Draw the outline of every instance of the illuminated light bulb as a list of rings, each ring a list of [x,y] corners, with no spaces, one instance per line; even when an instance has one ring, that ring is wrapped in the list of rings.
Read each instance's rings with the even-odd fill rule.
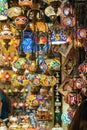
[[[5,74],[5,78],[8,79],[9,79],[10,75],[9,76],[8,72]]]

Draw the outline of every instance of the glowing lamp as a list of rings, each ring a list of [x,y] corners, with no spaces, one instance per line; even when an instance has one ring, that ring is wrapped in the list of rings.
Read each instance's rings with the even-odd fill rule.
[[[33,2],[33,0],[19,0],[19,2],[18,2],[20,6],[32,6]]]
[[[9,40],[13,39],[14,35],[13,34],[10,30],[5,30],[1,32],[0,35],[0,39],[6,40],[5,39],[7,40],[8,38]]]
[[[24,16],[20,15],[22,16],[17,16],[15,19],[15,24],[18,25],[26,25],[28,23],[28,19]]]
[[[8,73],[7,75],[6,73],[5,78],[8,79],[9,77]]]
[[[11,31],[7,25],[4,25],[1,32],[0,33],[0,39],[2,39],[5,43],[5,45],[4,45],[7,50],[9,49],[7,48],[11,45],[9,45],[10,40],[14,38],[14,35]]]

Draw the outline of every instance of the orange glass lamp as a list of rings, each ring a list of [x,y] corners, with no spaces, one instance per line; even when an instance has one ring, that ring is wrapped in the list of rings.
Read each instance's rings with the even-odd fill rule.
[[[10,83],[11,79],[11,74],[8,72],[3,72],[1,76],[1,82],[4,82],[9,81]]]
[[[18,4],[21,6],[32,6],[33,2],[33,0],[19,0]]]

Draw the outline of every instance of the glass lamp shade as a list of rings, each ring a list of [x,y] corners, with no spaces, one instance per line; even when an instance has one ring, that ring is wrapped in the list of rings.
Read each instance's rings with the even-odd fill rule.
[[[38,57],[40,69],[42,70],[42,72],[46,73],[55,72],[53,71],[58,71],[59,70],[61,65],[60,66],[60,61],[54,57],[54,56],[51,51],[50,53],[49,51],[48,56],[47,58],[44,54],[40,54]]]
[[[80,74],[80,76],[83,75],[81,76],[86,75],[87,75],[87,62],[84,61],[82,64],[81,63],[78,69]]]
[[[75,47],[84,47],[84,39],[82,38],[83,39],[78,39],[74,41]]]
[[[54,76],[48,76],[44,74],[28,74],[27,78],[30,79],[28,80],[32,82],[34,86],[38,86],[39,85],[48,87],[49,86],[54,86],[56,84],[57,80]]]
[[[71,120],[68,116],[68,112],[64,113],[63,113],[61,117],[62,122],[64,122],[66,124],[70,124],[71,122]]]
[[[73,13],[74,11],[73,12],[72,8],[68,7],[63,7],[61,10],[61,15],[60,13],[61,17],[66,17]]]
[[[39,62],[39,66],[42,72],[46,73],[48,68],[46,63],[44,59],[40,59]]]
[[[50,71],[56,71],[60,70],[60,61],[56,59],[46,59],[45,62],[47,65],[47,69],[48,73]]]
[[[74,27],[76,25],[76,21],[75,17],[69,16],[65,17],[62,17],[61,20],[61,24],[64,26],[70,27]]]
[[[57,83],[57,79],[53,76],[46,76],[46,78],[44,79],[45,76],[43,75],[42,74],[42,79],[43,83],[42,81],[42,86],[53,86]]]
[[[36,100],[36,95],[32,95],[34,94],[30,95],[29,95],[26,100],[26,102],[27,102],[29,106],[33,106],[33,101]]]
[[[17,87],[22,86],[27,86],[29,82],[29,81],[26,76],[20,75],[18,75],[14,74],[13,76],[12,74],[11,82],[14,87],[17,86]]]
[[[37,21],[41,21],[39,22],[41,23],[44,16],[44,14],[42,10],[38,9],[39,5],[40,4],[35,4],[37,3],[33,4],[37,6],[32,9],[28,10],[27,15],[28,19],[31,21],[36,20],[33,22]],[[35,25],[34,24],[34,26],[35,26]]]
[[[40,104],[44,104],[45,100],[44,101],[44,96],[38,95],[34,95],[32,94],[28,96],[26,102],[27,100],[28,105],[34,107],[36,107],[40,105]]]
[[[14,38],[14,34],[9,30],[5,30],[1,32],[0,33],[0,39],[6,40],[4,39],[6,39],[10,40]]]
[[[75,90],[76,89],[81,89],[85,87],[86,85],[86,81],[81,78],[77,78],[74,80],[73,78],[69,83],[70,87]]]
[[[72,108],[71,110],[68,110],[68,115],[69,119],[71,119],[72,120],[76,111],[77,110]]]
[[[28,68],[30,65],[31,64],[29,60],[25,57],[20,57],[16,59],[15,59],[12,64],[12,67],[13,71],[17,72],[19,70],[23,69],[24,70],[28,69]]]
[[[17,16],[14,21],[17,28],[18,29],[26,28],[24,27],[27,25],[28,21],[27,17],[26,17],[22,15],[18,16]]]
[[[64,100],[65,100],[66,103],[70,105],[76,105],[81,103],[82,99],[81,95],[80,94],[76,94],[76,92],[71,92],[69,93],[68,93]]]
[[[85,29],[78,29],[77,32],[77,38],[80,39],[87,39],[87,30]]]
[[[61,11],[57,6],[56,11],[55,13],[55,9],[50,5],[51,6],[46,7],[45,12],[46,16],[50,17],[52,20],[52,16],[54,16],[54,18],[58,18],[57,17],[61,12],[59,11]]]
[[[87,97],[87,84],[86,87],[82,88],[81,92],[82,94],[83,95]]]
[[[33,60],[29,62],[31,62],[29,69],[30,74],[31,73],[35,73],[37,68],[36,65],[36,61]]]
[[[7,12],[9,18],[14,18],[20,15],[21,15],[22,11],[23,10],[19,7],[12,7],[8,9]]]
[[[8,17],[7,16],[8,5],[8,1],[6,0],[0,0],[0,21],[7,20]]]
[[[10,81],[11,81],[11,74],[8,72],[3,72],[0,77],[1,81],[1,82]]]
[[[36,45],[33,39],[31,38],[25,38],[22,40],[21,47],[22,47],[24,52],[27,52],[32,53],[32,51],[35,51],[36,47]],[[34,48],[35,48],[35,49],[34,50]]]
[[[47,44],[48,40],[47,37],[47,33],[43,32],[37,32],[37,36],[35,40],[40,46],[42,46],[46,44]]]
[[[47,32],[48,31],[48,27],[47,24],[41,21],[37,21],[36,24],[36,31],[37,31],[41,32],[39,31],[43,32]]]
[[[18,3],[20,6],[32,6],[33,4],[33,0],[19,0]]]

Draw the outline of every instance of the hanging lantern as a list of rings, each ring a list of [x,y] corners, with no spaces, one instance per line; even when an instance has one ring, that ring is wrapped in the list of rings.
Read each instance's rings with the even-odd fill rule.
[[[56,59],[46,59],[45,62],[47,66],[47,70],[48,72],[52,71],[56,71],[60,70],[60,61],[59,60],[55,58]]]
[[[78,29],[77,32],[77,38],[80,39],[87,39],[87,30],[85,29]]]
[[[59,9],[61,9],[59,8],[61,5],[62,4],[62,1],[61,0],[57,0],[57,1],[55,0],[54,1],[50,1],[50,4],[51,6],[50,6],[47,8],[47,11],[49,11],[49,12],[52,11],[52,14],[50,15],[50,19],[53,21],[57,18],[58,15],[60,14],[60,10]],[[48,8],[51,7],[51,8]],[[49,11],[49,10],[51,10]]]
[[[30,61],[26,58],[20,57],[19,58],[13,61],[12,66],[13,71],[17,71],[23,69],[21,70],[26,70],[30,65]]]
[[[33,0],[19,0],[18,3],[20,6],[30,6],[30,8],[33,4]]]
[[[84,76],[86,76],[87,74],[87,60],[86,60],[81,64],[80,64],[78,69],[81,77]]]
[[[36,31],[43,32],[47,32],[48,31],[48,27],[47,24],[41,21],[37,21],[36,24]]]
[[[5,79],[9,79],[10,76],[8,72],[4,75]]]
[[[72,92],[68,93],[68,95],[64,98],[66,99],[64,99],[67,104],[72,105],[80,104],[82,100],[82,99],[81,95],[76,93],[77,92]]]
[[[84,40],[82,39],[78,39],[74,41],[75,47],[84,47]]]
[[[34,86],[40,86],[38,85],[44,86],[48,86],[46,87],[50,86],[54,86],[55,85],[57,81],[55,77],[54,76],[50,76],[43,74],[28,74],[28,77],[26,78],[30,79],[28,80],[32,82]]]
[[[9,18],[14,18],[20,15],[21,15],[22,11],[23,10],[19,7],[12,7],[8,9],[7,12]]]
[[[14,72],[15,71],[17,73],[23,74],[26,69],[28,69],[28,68],[30,65],[30,61],[27,57],[26,59],[26,54],[24,53],[22,49],[21,49],[19,53],[19,57],[14,60],[12,64],[12,68]]]
[[[85,85],[84,89],[83,87],[81,91],[82,95],[86,96],[87,98],[87,85]]]
[[[0,0],[0,21],[7,20],[8,17],[7,16],[8,5],[8,1],[6,0]]]
[[[29,25],[28,23],[23,31],[23,38],[21,43],[21,47],[22,47],[24,52],[26,53],[26,52],[30,53],[34,50],[35,52],[34,48],[35,48],[34,33],[30,27],[30,23]]]
[[[41,47],[45,45],[45,43],[46,45],[48,41],[47,37],[47,33],[45,32],[40,31],[36,33],[38,34],[35,35],[37,35],[35,39],[35,40]]]
[[[12,40],[14,37],[14,35],[10,29],[8,25],[6,25],[6,24],[2,26],[2,31],[0,33],[0,39],[2,39],[5,43],[5,45],[4,45],[7,50],[8,50],[8,49],[10,45],[9,43],[11,39]]]
[[[85,58],[84,62],[80,64],[78,68],[80,76],[86,80],[87,80],[87,46],[85,44],[84,48],[86,55],[85,53]]]
[[[61,24],[64,26],[70,27],[74,27],[76,25],[76,21],[75,17],[71,16],[66,17],[62,18],[61,19]]]
[[[13,39],[14,35],[9,28],[8,25],[4,25],[2,28],[2,31],[0,33],[0,39],[5,40],[9,40]]]
[[[66,124],[70,124],[71,122],[71,120],[68,116],[68,112],[64,113],[61,115],[61,117],[62,122],[64,122]]]
[[[28,19],[24,16],[21,15],[21,16],[16,17],[15,22],[16,25],[26,25],[28,23]]]
[[[37,6],[36,8],[32,9],[30,9],[27,13],[27,15],[28,19],[32,21],[34,22],[33,23],[36,21],[39,21],[41,24],[42,18],[43,20],[44,15],[43,11],[39,9],[37,9],[38,7],[39,6],[35,3]],[[35,20],[35,21],[34,21],[32,20]],[[37,23],[38,22],[36,22],[36,23]],[[34,26],[35,26],[36,25],[34,25]]]
[[[72,89],[76,90],[77,89],[81,89],[85,87],[86,81],[81,78],[76,78],[75,81],[73,78],[69,83],[69,85]]]
[[[31,59],[31,64],[29,68],[30,73],[35,73],[37,68],[36,67],[36,61],[32,60]]]
[[[45,11],[45,15],[51,18],[51,20],[53,16],[55,19],[56,19],[59,14],[60,16],[61,11],[58,7],[58,5],[55,12],[55,7],[54,9],[51,5],[47,7],[46,7]]]
[[[11,78],[11,73],[7,72],[3,72],[1,75],[1,82],[5,82],[3,83],[7,82],[5,83],[9,82],[10,84]]]
[[[16,17],[14,22],[15,22],[17,29],[25,28],[26,24],[27,26],[28,21],[27,17],[22,15]]]
[[[72,8],[67,6],[65,8],[64,6],[61,10],[61,12],[60,16],[62,17],[66,17],[70,15],[71,13],[71,16],[74,12]]]
[[[22,89],[23,87],[28,85],[29,81],[26,76],[21,75],[17,75],[15,74],[13,75],[12,76],[11,80],[12,86],[13,86],[19,89]]]
[[[0,38],[4,40],[6,39],[9,40],[13,39],[14,36],[13,33],[9,30],[5,31],[2,31],[0,34]]]

